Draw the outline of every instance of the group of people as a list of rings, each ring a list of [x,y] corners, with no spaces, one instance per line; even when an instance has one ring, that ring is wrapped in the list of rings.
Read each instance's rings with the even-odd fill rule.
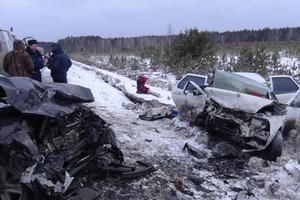
[[[52,53],[50,57],[49,54],[41,53],[38,48],[38,42],[33,39],[27,42],[27,46],[26,49],[24,43],[20,40],[15,40],[13,44],[13,50],[7,53],[4,58],[3,63],[3,67],[8,75],[13,76],[29,77],[37,81],[42,82],[42,76],[40,70],[46,65],[51,71],[51,76],[54,82],[63,83],[67,83],[67,72],[72,64],[70,59],[63,51],[60,44],[53,44],[51,47]]]

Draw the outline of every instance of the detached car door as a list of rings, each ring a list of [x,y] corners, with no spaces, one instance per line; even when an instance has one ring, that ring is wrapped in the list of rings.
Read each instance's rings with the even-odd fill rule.
[[[177,108],[180,116],[182,118],[189,121],[195,121],[196,117],[203,112],[206,102],[207,97],[206,93],[202,90],[205,85],[206,87],[207,83],[207,76],[198,75],[194,74],[188,74],[182,78],[176,85],[172,92],[172,97]]]
[[[273,92],[276,96],[279,101],[280,102],[286,104],[290,101],[293,96],[298,92],[300,87],[299,86],[297,82],[290,76],[284,75],[279,75],[277,76],[270,76],[271,86],[271,88]]]
[[[297,119],[298,121],[300,118],[300,92],[298,92],[290,101],[287,108],[287,112],[285,118],[283,128],[284,126],[283,132],[286,133],[290,130],[296,128]]]

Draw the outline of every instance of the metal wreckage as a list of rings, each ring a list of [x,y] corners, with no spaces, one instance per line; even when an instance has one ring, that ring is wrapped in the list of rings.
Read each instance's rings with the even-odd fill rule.
[[[66,199],[76,192],[80,186],[93,180],[110,176],[125,179],[130,179],[139,177],[154,171],[154,167],[149,164],[137,161],[133,166],[125,166],[122,152],[118,147],[115,134],[106,122],[91,110],[81,103],[94,102],[94,97],[89,89],[80,86],[54,83],[39,83],[28,78],[18,77],[0,77],[0,178],[0,194],[1,200],[22,199]]]

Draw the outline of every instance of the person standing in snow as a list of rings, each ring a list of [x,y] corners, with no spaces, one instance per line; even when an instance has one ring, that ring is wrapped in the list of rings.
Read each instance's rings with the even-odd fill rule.
[[[63,83],[67,83],[67,72],[71,66],[72,64],[71,60],[70,59],[63,51],[60,44],[53,44],[52,47],[52,55],[49,57],[47,65],[48,67],[51,71],[51,76],[54,82]]]
[[[31,58],[29,54],[25,51],[25,47],[22,41],[20,40],[15,40],[13,44],[13,50],[6,54],[3,61],[3,67],[6,73],[11,76],[31,77],[33,72],[34,66]]]
[[[153,95],[157,97],[161,97],[160,96],[159,94],[152,91],[147,87],[145,85],[148,79],[147,77],[143,75],[139,75],[137,81],[137,92],[135,93],[144,94],[149,94]]]
[[[42,81],[42,79],[40,69],[42,69],[44,66],[44,62],[41,53],[37,50],[38,46],[37,44],[38,44],[36,40],[29,40],[28,43],[28,48],[27,46],[26,50],[31,57],[34,64],[34,70],[32,75],[31,78],[40,82]]]
[[[147,94],[149,90],[149,88],[145,86],[145,85],[147,81],[147,77],[143,75],[139,75],[137,81],[137,93],[142,94]]]

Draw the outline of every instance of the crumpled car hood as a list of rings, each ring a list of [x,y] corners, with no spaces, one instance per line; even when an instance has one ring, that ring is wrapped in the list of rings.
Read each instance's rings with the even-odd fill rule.
[[[9,104],[22,113],[42,115],[52,117],[57,117],[72,113],[79,103],[93,102],[94,98],[92,93],[90,89],[81,86],[68,84],[56,83],[41,83],[32,79],[24,77],[0,77],[0,98],[6,98],[4,103]],[[4,107],[3,102],[0,106],[0,108]]]
[[[274,101],[258,97],[245,94],[237,92],[215,88],[210,87],[206,87],[205,90],[210,98],[217,102],[220,106],[238,111],[243,111],[249,113],[257,113],[258,111],[266,106],[271,105]]]

